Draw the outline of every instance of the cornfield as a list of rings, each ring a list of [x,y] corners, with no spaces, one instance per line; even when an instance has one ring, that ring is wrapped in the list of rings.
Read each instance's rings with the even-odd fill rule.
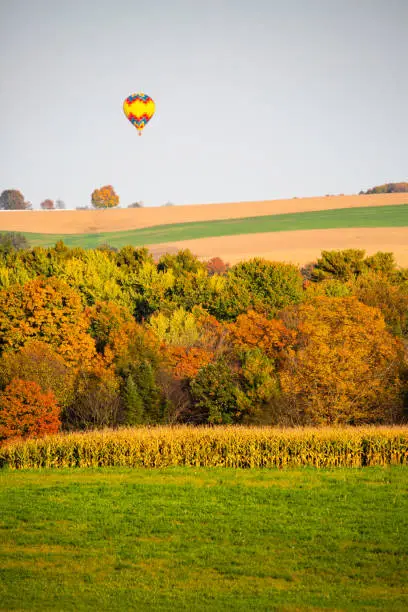
[[[237,426],[199,427],[178,426],[174,427],[145,427],[60,434],[37,439],[20,440],[3,445],[0,449],[0,466],[12,469],[116,466],[160,468],[170,466],[193,466],[251,468],[259,467],[270,468],[275,467],[280,468],[300,466],[335,467],[383,466],[392,464],[408,465],[408,426],[279,429],[270,427],[241,427]]]

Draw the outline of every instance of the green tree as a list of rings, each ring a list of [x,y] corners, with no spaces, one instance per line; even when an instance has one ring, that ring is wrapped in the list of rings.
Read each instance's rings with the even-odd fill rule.
[[[24,234],[16,232],[5,232],[0,234],[0,254],[6,254],[12,251],[16,251],[26,249],[30,246],[28,241]]]
[[[143,402],[138,390],[138,388],[133,379],[132,375],[129,374],[126,380],[123,392],[124,416],[124,424],[132,426],[142,424],[144,421],[144,413]]]
[[[362,274],[365,270],[364,257],[365,259],[365,251],[356,249],[347,249],[343,250],[322,251],[321,256],[318,260],[312,272],[312,281],[320,281],[334,278],[345,282],[355,278]]]
[[[252,298],[249,287],[241,281],[241,278],[228,274],[224,277],[216,276],[212,276],[211,279],[215,279],[220,284],[218,290],[214,295],[212,300],[206,306],[209,313],[221,321],[233,321],[241,314],[246,313],[252,302]]]
[[[211,363],[200,369],[197,375],[190,383],[190,391],[193,404],[191,419],[198,423],[223,424],[229,424],[235,422],[239,417],[239,408],[237,400],[238,388],[237,390],[236,378],[226,361],[220,359],[215,363]]]
[[[370,271],[382,272],[383,274],[392,275],[396,269],[396,265],[393,253],[378,252],[371,256],[365,258],[365,251],[356,249],[346,249],[344,250],[322,251],[321,255],[311,272],[311,277],[313,281],[321,281],[331,279],[336,279],[345,282],[353,280]]]
[[[274,312],[290,304],[295,304],[300,302],[303,297],[303,278],[295,265],[276,262],[272,262],[259,258],[255,258],[251,260],[237,264],[230,269],[228,275],[240,281],[250,294],[251,298],[251,304],[255,310]]]
[[[274,361],[266,356],[260,349],[254,349],[241,352],[240,356],[241,364],[241,369],[239,375],[239,390],[237,394],[237,402],[239,410],[241,414],[241,420],[246,423],[269,424],[273,424],[273,401],[279,397],[279,386]]]
[[[381,311],[389,329],[397,336],[408,336],[408,285],[403,285],[393,284],[388,276],[381,273],[377,273],[371,272],[360,277],[350,285],[354,294],[360,301],[368,306],[375,307]]]
[[[205,264],[203,263],[187,249],[176,252],[178,254],[173,254],[165,253],[160,259],[157,267],[159,271],[163,271],[171,269],[177,275],[189,273],[189,272],[196,273],[200,270],[205,270],[206,268]]]

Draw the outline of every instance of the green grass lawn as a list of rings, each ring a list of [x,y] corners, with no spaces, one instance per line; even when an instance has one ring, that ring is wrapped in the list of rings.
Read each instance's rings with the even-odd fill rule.
[[[191,239],[244,234],[301,230],[357,227],[408,227],[408,204],[377,207],[367,207],[285,214],[238,219],[198,222],[157,226],[143,229],[118,232],[108,232],[96,234],[60,234],[62,235],[24,233],[32,246],[53,246],[58,240],[62,240],[69,246],[81,246],[85,248],[94,248],[103,243],[119,248],[126,245],[141,246]]]
[[[80,470],[0,471],[0,610],[107,610],[112,611],[135,610],[251,611],[276,610],[408,610],[408,469],[401,467],[378,468],[317,470],[311,468],[280,470],[254,470],[174,468],[161,470],[112,468]]]

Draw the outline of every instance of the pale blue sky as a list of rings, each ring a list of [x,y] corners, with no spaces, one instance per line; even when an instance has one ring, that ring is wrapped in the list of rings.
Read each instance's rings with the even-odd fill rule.
[[[18,187],[36,208],[44,198],[63,199],[69,208],[89,204],[92,189],[111,183],[119,194],[122,207],[139,199],[148,205],[241,201],[357,192],[376,184],[408,179],[408,0],[61,0],[0,0],[0,190]],[[146,92],[156,101],[156,114],[140,138],[121,110],[124,97],[138,91]]]

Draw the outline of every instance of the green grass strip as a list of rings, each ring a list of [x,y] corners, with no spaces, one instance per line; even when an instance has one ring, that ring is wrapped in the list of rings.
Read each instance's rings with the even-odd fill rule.
[[[32,246],[52,246],[59,240],[63,240],[66,245],[71,247],[80,246],[87,248],[93,248],[105,243],[118,248],[128,245],[137,247],[177,241],[222,236],[242,235],[246,234],[289,231],[323,229],[358,228],[393,227],[408,227],[408,204],[390,206],[350,208],[252,217],[246,218],[161,225],[147,228],[125,231],[88,234],[50,234],[24,233]]]
[[[50,610],[75,611],[97,610],[115,612],[127,611],[234,612],[285,610],[387,610],[400,611],[408,609],[408,495],[408,469],[403,467],[318,470],[309,469],[243,471],[223,468],[179,468],[160,470],[116,468],[28,472],[0,471],[0,609],[36,612]]]

